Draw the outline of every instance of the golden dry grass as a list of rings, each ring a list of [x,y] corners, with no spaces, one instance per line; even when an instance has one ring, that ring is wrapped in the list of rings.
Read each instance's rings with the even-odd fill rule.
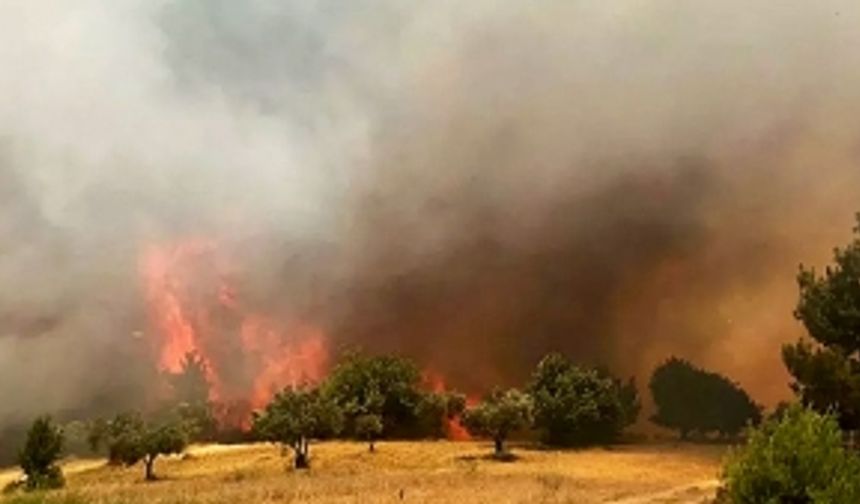
[[[633,445],[577,451],[547,451],[522,448],[514,450],[519,458],[514,462],[499,462],[485,458],[490,448],[485,443],[425,442],[380,443],[376,453],[368,453],[365,444],[335,442],[312,445],[312,470],[303,472],[292,471],[278,449],[270,445],[212,446],[194,447],[188,456],[159,459],[155,471],[164,479],[151,483],[142,482],[142,468],[114,468],[83,463],[67,468],[68,488],[55,494],[47,501],[101,503],[299,503],[494,503],[569,503],[584,504],[606,502],[701,502],[704,494],[711,493],[724,448],[713,446],[675,445]]]

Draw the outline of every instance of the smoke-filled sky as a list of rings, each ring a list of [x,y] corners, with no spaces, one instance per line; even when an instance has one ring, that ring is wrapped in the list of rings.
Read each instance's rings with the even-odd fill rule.
[[[824,264],[833,246],[847,241],[860,200],[860,9],[856,1],[563,1],[215,0],[8,0],[0,9],[0,426],[43,411],[113,407],[146,382],[146,366],[138,362],[149,332],[138,268],[142,251],[153,245],[207,236],[229,251],[243,297],[267,313],[320,326],[334,348],[347,345],[412,354],[466,390],[519,381],[546,350],[561,350],[584,362],[609,364],[617,373],[641,376],[671,353],[730,374],[764,403],[788,394],[777,349],[803,332],[792,318],[797,263]]]

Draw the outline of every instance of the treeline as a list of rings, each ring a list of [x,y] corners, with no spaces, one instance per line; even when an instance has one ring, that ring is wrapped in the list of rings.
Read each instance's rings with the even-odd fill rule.
[[[448,436],[452,423],[457,422],[476,438],[492,440],[494,458],[510,458],[506,443],[512,435],[553,447],[580,447],[617,442],[625,429],[636,422],[641,409],[640,395],[632,378],[624,381],[603,368],[582,367],[561,354],[549,354],[539,362],[528,381],[520,388],[492,390],[481,399],[469,402],[463,394],[453,391],[431,392],[415,362],[403,357],[365,355],[353,352],[346,355],[321,384],[284,388],[263,410],[255,412],[242,441],[266,441],[281,444],[292,456],[295,469],[310,467],[310,447],[314,441],[337,438],[365,441],[372,453],[380,439],[436,439]],[[205,363],[192,353],[183,360],[182,372],[165,376],[172,391],[171,400],[146,414],[135,411],[119,413],[112,418],[76,423],[77,443],[84,441],[90,450],[106,455],[109,464],[131,466],[142,462],[145,480],[155,479],[155,462],[160,455],[181,453],[189,443],[236,437],[232,431],[224,432],[217,421],[218,406],[210,402]],[[760,420],[760,408],[735,384],[720,375],[705,371],[674,357],[655,369],[650,384],[657,410],[652,420],[660,425],[677,430],[683,436],[736,436],[746,424]],[[65,436],[49,418],[41,418],[33,425],[20,461],[28,475],[28,487],[55,487],[63,479],[56,465]]]

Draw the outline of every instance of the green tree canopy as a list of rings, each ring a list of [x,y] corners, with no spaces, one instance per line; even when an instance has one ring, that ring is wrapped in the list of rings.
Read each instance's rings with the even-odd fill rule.
[[[25,487],[29,490],[63,487],[64,481],[61,470],[57,463],[63,451],[64,439],[62,429],[55,425],[50,416],[44,416],[36,419],[29,429],[24,446],[19,455],[19,463],[26,476],[26,482]]]
[[[336,402],[343,412],[345,419],[344,432],[347,436],[363,438],[357,431],[357,420],[370,414],[380,419],[383,427],[379,437],[385,438],[400,437],[436,437],[445,435],[446,419],[460,413],[466,400],[462,395],[450,392],[435,393],[425,390],[421,372],[413,361],[399,356],[368,356],[351,352],[335,368],[324,385],[324,392]]]
[[[795,315],[803,324],[815,344],[803,340],[783,347],[783,360],[793,379],[792,387],[803,402],[820,412],[835,411],[842,429],[860,429],[860,214],[858,214],[854,238],[846,247],[834,249],[834,265],[826,267],[821,276],[814,269],[801,266],[797,279],[800,293]]]
[[[492,392],[479,404],[465,410],[462,419],[462,423],[471,435],[478,437],[485,437],[494,440],[494,456],[501,457],[506,454],[504,444],[511,433],[529,426],[532,420],[532,414],[533,404],[530,396],[516,389],[512,389],[505,391],[497,390]]]
[[[686,438],[692,433],[703,435],[718,433],[723,436],[736,436],[749,423],[758,423],[761,419],[761,407],[754,402],[742,388],[722,375],[701,369],[682,359],[672,357],[654,370],[649,385],[657,410],[650,420],[658,425],[679,431],[682,438]]]
[[[333,399],[316,388],[309,389],[289,387],[278,393],[262,412],[255,413],[253,420],[253,430],[260,438],[292,449],[294,453],[294,468],[303,469],[310,467],[309,446],[311,440],[333,436],[341,431],[343,424],[343,411]]]
[[[585,445],[612,442],[629,422],[629,411],[625,411],[618,382],[595,369],[580,368],[560,354],[550,354],[539,363],[527,389],[534,401],[534,425],[540,433],[543,442],[552,445]]]
[[[143,460],[146,480],[155,480],[154,463],[158,456],[181,453],[188,444],[189,436],[186,424],[179,417],[169,417],[159,420],[146,421],[139,412],[129,412],[120,414],[108,421],[98,421],[93,424],[89,442],[94,450],[102,446],[107,446],[109,462],[131,466]]]

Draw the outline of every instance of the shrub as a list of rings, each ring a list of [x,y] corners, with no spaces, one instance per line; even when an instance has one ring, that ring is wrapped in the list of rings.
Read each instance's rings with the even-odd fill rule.
[[[734,504],[758,503],[804,503],[851,504],[860,502],[860,457],[842,447],[842,434],[834,416],[822,415],[798,405],[792,405],[779,417],[771,418],[759,428],[752,431],[746,446],[731,454],[726,464],[723,475],[725,496]]]
[[[19,455],[19,463],[26,476],[25,488],[29,490],[58,488],[64,486],[64,480],[62,472],[57,463],[62,453],[64,440],[62,430],[54,424],[50,416],[43,416],[34,421],[28,432],[25,444]]]

